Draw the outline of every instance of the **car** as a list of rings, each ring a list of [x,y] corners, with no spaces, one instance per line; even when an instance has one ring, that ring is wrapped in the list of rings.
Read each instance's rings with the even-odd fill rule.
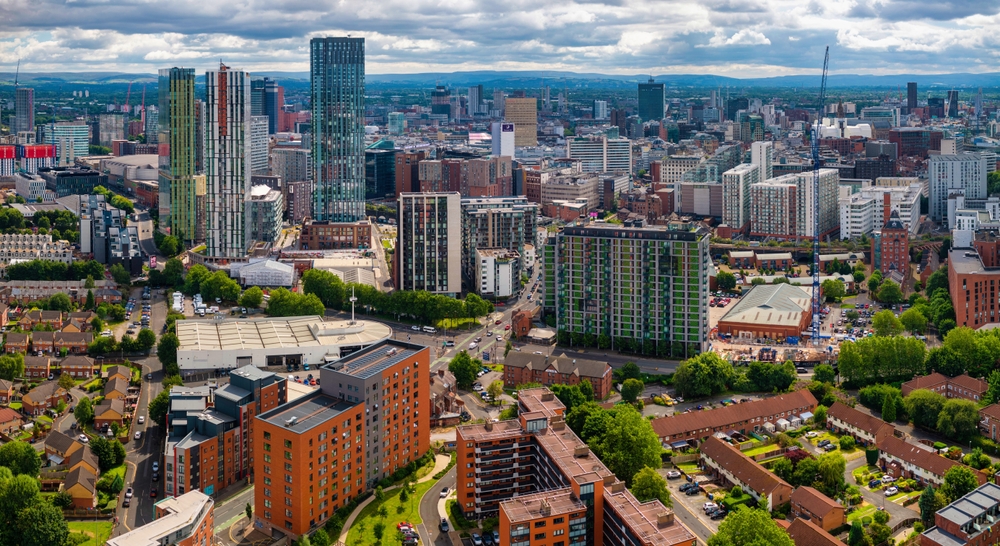
[[[504,330],[506,331],[510,330],[511,327],[508,323],[506,326],[505,324]]]
[[[494,546],[494,542],[493,539],[492,534],[488,533],[484,533],[482,536],[484,546]]]
[[[693,488],[698,488],[697,484],[689,482],[688,483],[682,484],[679,489],[681,492],[685,492],[690,489]]]
[[[48,380],[53,380],[55,378],[54,374],[50,373],[48,376]]]
[[[154,482],[158,482],[159,480],[159,474],[158,472],[154,472],[152,475],[152,481]]]
[[[896,479],[889,475],[883,475],[881,479],[881,483],[886,484],[894,482],[895,480]]]
[[[84,434],[80,434],[78,439],[79,439],[80,442],[85,443],[89,443],[89,438],[88,436]]]
[[[483,542],[480,535],[476,533],[472,533],[471,535],[471,539],[474,546],[483,546]]]
[[[677,470],[672,470],[667,472],[667,478],[669,479],[673,479],[680,478],[681,476],[681,472]]]
[[[687,490],[685,493],[688,496],[693,496],[699,494],[699,488],[695,487],[697,488],[692,488]]]
[[[405,528],[412,529],[413,527],[411,524],[404,520],[398,523],[397,524],[397,528],[398,530],[402,530]]]
[[[441,490],[440,494],[440,498],[446,498],[451,490],[447,487],[446,487]]]
[[[152,498],[156,498],[158,495],[158,488],[155,486],[151,488],[150,493],[150,497]]]
[[[476,343],[480,343],[482,341],[482,337],[477,337],[472,340]]]
[[[125,492],[125,498],[128,499],[132,497],[133,495],[133,489],[132,487],[128,487]]]
[[[502,320],[496,320],[494,323],[495,325],[499,325],[502,324]]]
[[[898,493],[898,488],[894,486],[892,486],[884,490],[884,495],[888,497],[894,495]]]
[[[822,447],[825,451],[832,451],[837,449],[837,444],[829,443]]]
[[[805,436],[808,438],[814,438],[820,435],[819,434],[819,433],[815,431],[809,431],[811,432],[807,432]]]
[[[491,534],[492,534],[494,541],[497,546],[500,546],[500,536],[498,531],[497,530],[493,530]]]
[[[152,465],[152,471],[154,472],[158,472],[159,468],[159,464],[158,461],[154,461]]]
[[[709,512],[710,511],[718,508],[718,504],[717,504],[713,502],[705,502],[702,507],[705,512]]]
[[[497,336],[495,341],[502,342],[504,338],[501,336]]]
[[[881,481],[877,479],[873,479],[868,483],[868,487],[872,489],[878,488],[882,485]]]
[[[441,518],[441,523],[440,521],[439,527],[440,531],[445,533],[449,532],[450,528],[447,518]]]
[[[490,330],[486,332],[486,336],[489,337],[493,337],[493,335],[494,335],[492,330]]]
[[[414,325],[412,327],[411,325],[411,330],[415,331],[419,331],[422,329],[418,326]]]
[[[727,513],[725,510],[718,510],[711,514],[710,517],[711,520],[720,520],[726,517]]]
[[[142,431],[136,431],[134,435],[134,439],[136,440],[140,440],[141,438]]]
[[[826,439],[822,440],[821,440],[817,443],[817,447],[823,447],[830,444],[831,442],[830,440]]]
[[[798,374],[804,374],[808,373],[805,367],[797,367],[796,370]]]
[[[143,416],[139,416],[138,419],[138,424],[144,424],[145,421],[145,417]]]
[[[131,502],[131,498],[125,497],[122,504],[123,507],[127,508],[129,507]]]
[[[75,430],[77,428],[78,424],[78,423],[74,421],[71,425],[70,428],[71,430]]]

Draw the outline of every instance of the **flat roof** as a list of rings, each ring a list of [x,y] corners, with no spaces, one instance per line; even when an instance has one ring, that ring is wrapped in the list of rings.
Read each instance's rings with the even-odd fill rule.
[[[373,321],[357,321],[352,324],[346,320],[325,321],[319,316],[250,319],[233,321],[177,321],[176,332],[180,342],[179,351],[189,350],[202,351],[219,351],[334,346],[366,345],[390,336],[392,331],[388,325]]]
[[[386,339],[381,342],[351,354],[334,362],[321,367],[325,369],[364,379],[370,378],[399,363],[412,358],[427,347],[420,345],[390,339]]]
[[[295,433],[300,434],[337,416],[359,403],[349,403],[343,400],[326,395],[319,391],[315,392],[260,415],[258,418],[271,424],[283,427]],[[287,424],[292,417],[296,420],[289,427]]]
[[[527,389],[518,392],[518,397],[519,403],[525,407],[528,413],[540,412],[549,417],[563,413],[565,406],[548,388],[542,387],[537,388]]]
[[[540,492],[532,494],[520,496],[500,502],[500,509],[506,512],[511,523],[521,523],[545,517],[587,510],[586,505],[578,499],[569,487],[557,490]]]
[[[975,249],[965,248],[956,248],[949,251],[948,256],[949,267],[952,267],[958,274],[971,274],[982,273],[987,271],[978,253]]]
[[[155,519],[149,523],[118,536],[108,539],[106,544],[110,546],[159,546],[162,539],[168,538],[168,542],[173,543],[184,537],[170,536],[189,526],[191,533],[197,529],[197,525],[207,514],[209,509],[214,503],[212,498],[198,490],[193,490],[178,497],[169,497],[157,502],[155,506],[166,511],[166,514]]]
[[[627,489],[616,493],[605,490],[604,502],[609,504],[612,508],[627,524],[630,530],[646,545],[693,543],[696,538],[687,527],[675,518],[669,519],[670,524],[660,524],[660,516],[672,515],[672,511],[667,508],[658,499],[641,503]]]

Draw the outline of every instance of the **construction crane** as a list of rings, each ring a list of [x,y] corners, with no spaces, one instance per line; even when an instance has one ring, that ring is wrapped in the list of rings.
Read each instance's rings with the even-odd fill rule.
[[[819,139],[823,113],[826,87],[829,57],[829,46],[826,46],[819,97],[818,115],[811,142],[811,148],[813,163],[813,193],[812,197],[813,215],[813,260],[812,283],[813,287],[812,298],[812,334],[813,342],[817,345],[821,344],[820,337],[821,322],[820,317],[820,259],[819,255],[820,245],[819,219],[820,213],[819,197],[820,187],[820,170]]]
[[[130,81],[128,87],[126,100],[124,105],[125,107],[124,109],[126,113],[126,119],[127,119],[130,113],[129,109],[129,105],[131,88],[133,82]]]

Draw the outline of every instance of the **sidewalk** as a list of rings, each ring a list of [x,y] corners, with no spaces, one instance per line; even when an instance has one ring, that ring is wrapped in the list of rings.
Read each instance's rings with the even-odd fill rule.
[[[368,505],[375,500],[374,496],[371,496],[356,507],[356,508],[350,515],[345,522],[338,540],[341,543],[346,544],[349,531],[352,524],[363,509]],[[435,475],[445,469],[451,461],[450,455],[444,455],[438,454],[435,458],[435,466],[427,475],[417,480],[416,483],[423,483],[433,480]],[[400,488],[402,484],[386,488],[382,491],[387,492]]]

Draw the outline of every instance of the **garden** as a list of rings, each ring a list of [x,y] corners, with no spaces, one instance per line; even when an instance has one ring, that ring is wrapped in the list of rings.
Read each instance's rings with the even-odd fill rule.
[[[98,521],[90,522],[70,521],[68,525],[70,533],[67,541],[67,545],[80,546],[100,546],[106,543],[112,534],[113,524],[109,521]]]

